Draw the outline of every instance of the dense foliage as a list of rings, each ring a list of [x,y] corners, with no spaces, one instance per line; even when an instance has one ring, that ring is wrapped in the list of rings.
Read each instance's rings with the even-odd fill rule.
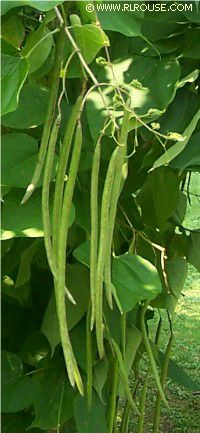
[[[155,404],[153,433],[158,433],[161,403],[168,405],[164,392],[167,375],[193,392],[200,387],[171,359],[174,311],[183,290],[189,262],[200,272],[200,227],[186,227],[184,221],[190,201],[190,182],[192,173],[200,171],[200,105],[199,82],[200,48],[200,15],[195,1],[192,9],[157,11],[121,11],[111,11],[100,10],[99,5],[109,3],[77,1],[2,1],[2,276],[2,396],[3,428],[6,433],[24,433],[28,427],[31,433],[56,431],[62,433],[115,433],[127,433],[131,411],[137,419],[137,433],[143,433],[149,374],[153,373],[157,394]],[[168,319],[168,339],[165,352],[159,349],[159,338],[162,331],[162,316]],[[117,410],[120,397],[125,400],[121,425],[117,427]],[[154,334],[149,335],[149,326],[156,310],[160,315]]]

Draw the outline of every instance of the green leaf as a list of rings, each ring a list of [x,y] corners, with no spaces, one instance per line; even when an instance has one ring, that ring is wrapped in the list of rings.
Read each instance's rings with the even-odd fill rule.
[[[22,286],[27,283],[30,279],[31,275],[31,265],[34,255],[35,255],[39,245],[38,240],[37,240],[33,242],[29,248],[22,252],[20,260],[20,263],[18,272],[15,284],[15,288]]]
[[[48,341],[46,337],[39,331],[34,331],[36,332],[31,333],[24,342],[21,348],[20,349],[19,355],[21,360],[25,363],[35,367],[37,366],[39,362],[49,354],[50,354],[50,346]]]
[[[181,45],[180,50],[183,57],[194,59],[200,59],[200,30],[197,26],[197,28],[192,29],[185,33],[181,41]]]
[[[178,175],[172,171],[163,168],[152,172],[148,175],[147,179],[142,188],[137,198],[137,200],[141,208],[142,212],[142,219],[143,223],[153,228],[158,229],[162,231],[166,229],[169,225],[168,220],[175,210],[176,209],[179,196],[179,186],[180,180]]]
[[[88,409],[87,399],[77,395],[74,400],[74,415],[77,431],[77,433],[108,433],[108,430],[106,420],[106,415],[105,411],[106,407],[102,403],[94,391],[92,398],[92,406],[89,412]]]
[[[23,23],[21,17],[18,15],[11,15],[7,17],[2,21],[1,34],[3,39],[7,41],[11,44],[16,48],[19,48],[23,40],[25,35],[25,31]]]
[[[2,411],[7,413],[12,412],[17,412],[29,407],[33,402],[34,397],[37,395],[38,389],[38,382],[23,374],[23,367],[20,359],[13,353],[3,352],[2,355]]]
[[[193,83],[198,77],[199,73],[198,69],[196,69],[190,73],[185,77],[180,80],[177,85],[178,88],[180,88],[184,86],[185,86],[185,84],[189,83]]]
[[[33,430],[29,428],[31,421],[31,417],[30,415],[25,413],[26,412],[20,412],[22,413],[4,414],[2,416],[2,424],[3,432],[6,433],[24,433],[28,428],[29,433],[43,433],[42,431],[37,429]]]
[[[125,363],[127,371],[128,375],[130,371],[134,361],[137,350],[141,342],[142,336],[141,332],[134,326],[131,328],[127,328],[126,331],[126,342],[125,359]]]
[[[10,239],[14,237],[44,237],[43,228],[42,218],[41,199],[41,190],[37,189],[29,200],[25,204],[21,205],[21,201],[23,197],[23,190],[13,189],[5,196],[3,207],[2,216],[2,240]],[[70,225],[73,223],[75,216],[74,211],[74,207],[72,207]]]
[[[200,136],[200,132],[195,133],[197,134],[192,135],[186,146],[182,152],[175,158],[171,161],[170,166],[170,167],[179,169],[180,170],[188,170],[192,171],[199,170],[200,166],[200,155],[199,148]]]
[[[76,305],[74,305],[66,298],[66,304],[68,327],[69,331],[71,329],[78,323],[85,313],[87,308],[89,297],[89,273],[87,269],[79,264],[69,265],[68,264],[66,274],[66,284],[68,289],[71,293],[76,302]],[[52,294],[49,301],[45,314],[43,321],[42,327],[42,331],[46,336],[50,343],[53,352],[60,340],[60,335],[58,322],[57,318],[55,298],[54,294]]]
[[[154,169],[166,164],[169,164],[169,162],[179,155],[185,148],[189,140],[195,129],[200,118],[200,108],[196,113],[192,120],[183,133],[183,137],[185,137],[182,141],[178,141],[173,145],[162,155],[155,161],[152,169]]]
[[[174,97],[176,92],[176,85],[180,76],[180,66],[177,59],[169,58],[165,58],[161,60],[153,58],[135,55],[131,57],[117,59],[113,64],[113,71],[119,85],[126,86],[131,98],[131,107],[139,117],[142,116],[142,121],[149,122],[161,116]],[[96,140],[107,116],[107,112],[98,91],[94,90],[88,97],[87,104],[87,116],[91,134],[94,140]],[[105,66],[97,76],[98,80],[115,85],[112,72],[109,66]],[[104,87],[102,90],[106,104],[113,106],[113,89]],[[133,117],[130,121],[130,130],[142,124]],[[117,117],[122,116],[118,110],[114,110],[113,115]]]
[[[3,0],[1,6],[1,14],[3,15],[9,11],[10,10],[17,7],[26,5],[40,10],[45,11],[52,9],[53,7],[63,3],[64,0],[60,1],[53,0],[41,1],[31,1],[25,0],[15,1]]]
[[[187,256],[187,260],[200,272],[200,233],[194,231],[190,236],[190,240],[188,248]]]
[[[182,368],[178,366],[178,365],[174,360],[170,359],[169,361],[168,376],[171,380],[179,385],[188,389],[191,391],[200,391],[200,385],[191,378],[188,375]],[[161,366],[163,365],[164,357],[164,353],[159,350],[158,351],[158,361]]]
[[[127,312],[131,310],[139,301],[147,299],[150,300],[154,299],[162,290],[162,288],[158,273],[155,267],[149,262],[143,258],[137,255],[125,254],[113,259],[112,269],[113,283],[116,289],[117,295],[121,304],[123,312]]]
[[[74,37],[87,63],[90,64],[92,61],[96,56],[100,49],[106,45],[107,46],[109,45],[109,41],[105,33],[95,25],[93,24],[87,24],[85,25],[79,25],[73,26],[73,29]]]
[[[50,361],[41,363],[41,374],[40,371],[40,366],[38,366],[38,379],[40,386],[37,394],[34,400],[35,418],[32,423],[31,427],[37,427],[45,431],[51,429],[57,428],[59,423],[61,425],[66,421],[73,416],[73,407],[72,407],[74,395],[74,390],[70,385],[65,372],[63,360],[61,365],[61,359],[51,359]]]
[[[166,293],[166,288],[164,288],[162,292],[151,304],[157,308],[165,308],[172,316],[176,306],[181,293],[184,287],[184,284],[187,276],[188,268],[187,261],[183,258],[177,258],[173,260],[167,261],[166,266],[167,281],[168,281],[170,293]]]
[[[43,65],[50,53],[52,46],[53,42],[53,38],[48,29],[42,24],[38,29],[30,34],[27,38],[26,44],[23,48],[22,52],[22,56],[27,59],[29,67],[29,75],[37,70]]]
[[[48,102],[49,92],[39,85],[35,84],[29,84],[24,86],[20,95],[19,102],[17,109],[16,110],[16,105],[13,112],[2,117],[2,124],[5,126],[17,129],[23,129],[32,128],[43,124],[45,120]],[[27,64],[26,60],[20,60],[24,62]]]
[[[26,60],[19,57],[14,57],[6,54],[2,54],[2,58],[1,81],[1,86],[2,92],[1,99],[2,103],[1,108],[2,115],[16,110],[18,102],[20,92],[27,75],[28,69],[28,65]]]
[[[141,36],[141,28],[142,20],[145,12],[139,11],[135,11],[131,13],[130,10],[123,10],[125,11],[118,10],[121,5],[116,5],[116,9],[112,8],[111,10],[98,11],[98,18],[101,24],[103,29],[121,33],[129,37]],[[114,5],[109,5],[109,2],[104,2],[105,7],[110,8]]]
[[[93,372],[93,386],[98,394],[99,397],[103,404],[104,402],[105,404],[103,397],[103,389],[107,378],[109,365],[106,357],[105,356],[102,360],[98,361],[94,367]]]
[[[31,181],[38,158],[38,146],[37,141],[30,136],[26,134],[22,133],[11,133],[2,135],[2,184],[7,186],[11,186],[16,188],[27,188],[27,186]],[[55,175],[58,157],[55,154],[51,178],[52,180]],[[37,185],[38,188],[42,185],[42,175]]]
[[[142,339],[142,335],[140,331],[134,326],[131,328],[126,327],[126,338],[125,359],[125,366],[127,373],[128,376],[130,372],[137,352],[137,351]],[[124,390],[122,381],[120,381],[118,387],[118,393],[120,397],[124,398]]]
[[[148,39],[152,42],[156,41],[160,39],[169,38],[171,39],[172,36],[177,35],[184,33],[187,28],[187,22],[186,22],[183,14],[177,10],[175,11],[171,11],[170,8],[164,12],[160,10],[148,10],[145,15],[142,25],[142,34]]]
[[[2,135],[2,184],[4,185],[16,187],[21,188],[26,188],[30,182],[34,171],[37,160],[38,154],[38,146],[37,141],[30,136],[26,134],[18,133],[10,133]]]
[[[87,241],[81,244],[74,250],[73,255],[78,261],[88,267],[90,267],[90,243],[91,242]]]

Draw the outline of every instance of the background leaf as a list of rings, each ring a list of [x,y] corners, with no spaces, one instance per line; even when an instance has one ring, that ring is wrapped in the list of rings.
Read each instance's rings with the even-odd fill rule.
[[[131,310],[140,300],[149,300],[153,299],[161,292],[162,288],[158,273],[155,267],[149,262],[143,258],[137,255],[124,254],[113,259],[112,270],[113,283],[116,289],[117,295],[119,299],[123,312],[127,312]]]
[[[24,86],[20,95],[19,102],[17,109],[11,113],[6,115],[2,117],[2,124],[5,126],[17,129],[23,129],[32,128],[43,124],[45,120],[48,101],[48,91],[44,89],[41,85],[33,84],[28,84]]]
[[[27,75],[28,69],[28,65],[26,60],[19,57],[14,57],[6,54],[2,54],[1,84],[2,92],[2,102],[1,109],[2,115],[16,110],[18,102],[19,94]]]

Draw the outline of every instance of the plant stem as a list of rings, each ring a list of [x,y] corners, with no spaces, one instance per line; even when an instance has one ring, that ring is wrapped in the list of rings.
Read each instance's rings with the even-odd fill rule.
[[[116,357],[114,359],[113,374],[112,378],[113,378],[112,382],[112,386],[110,399],[108,413],[108,433],[113,433],[115,419],[116,417],[116,410],[117,390],[118,380],[119,374],[119,370],[118,361]]]

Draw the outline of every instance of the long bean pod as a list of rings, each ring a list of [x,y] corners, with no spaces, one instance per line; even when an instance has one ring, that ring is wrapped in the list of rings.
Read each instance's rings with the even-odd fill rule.
[[[42,192],[42,211],[44,234],[44,240],[46,251],[48,262],[52,273],[56,278],[57,273],[54,254],[53,253],[51,238],[51,231],[50,212],[49,201],[51,176],[55,152],[55,148],[59,129],[60,125],[61,118],[60,113],[56,118],[53,125],[52,129],[48,148],[46,158],[44,173],[43,185]]]
[[[87,369],[87,398],[88,408],[90,411],[92,404],[92,380],[93,376],[92,361],[92,334],[90,326],[91,309],[91,305],[90,304],[87,311],[86,324],[86,349]]]
[[[51,235],[52,235],[51,225],[50,218],[50,210],[49,201],[50,185],[53,163],[56,143],[61,119],[60,115],[59,113],[56,119],[55,119],[51,134],[46,158],[46,162],[44,172],[44,176],[42,192],[42,213],[44,233],[44,240],[48,262],[51,272],[56,279],[58,274],[55,256],[52,245]],[[76,304],[76,303],[72,295],[65,286],[65,291],[66,295],[72,304]]]
[[[39,152],[38,159],[31,182],[28,186],[24,196],[21,203],[25,203],[30,197],[36,188],[40,178],[44,164],[50,135],[53,122],[53,120],[58,91],[59,85],[61,64],[63,55],[63,51],[65,36],[63,30],[60,30],[56,44],[56,48],[54,65],[53,70],[51,82],[52,83],[50,91],[46,119],[44,124],[40,147]]]
[[[100,140],[98,140],[95,149],[93,159],[91,178],[91,199],[90,203],[91,209],[91,228],[90,251],[90,279],[91,301],[91,328],[92,330],[95,322],[96,306],[95,292],[96,282],[97,257],[98,253],[98,192],[98,181],[99,177],[100,155]]]
[[[164,389],[166,381],[167,376],[169,363],[171,350],[172,349],[173,339],[173,334],[171,334],[165,353],[162,371],[161,376],[161,384]],[[161,402],[161,397],[159,392],[158,391],[156,399],[154,415],[153,426],[153,433],[159,433],[160,416]]]
[[[124,115],[122,123],[121,131],[119,139],[119,151],[117,163],[115,169],[115,175],[113,184],[112,189],[112,193],[111,197],[110,208],[108,224],[108,230],[107,245],[105,253],[106,256],[104,273],[105,277],[105,282],[106,290],[108,298],[113,294],[116,300],[116,295],[113,291],[113,287],[111,279],[111,256],[112,242],[116,216],[118,200],[119,199],[121,182],[122,176],[122,170],[127,150],[128,125],[130,115],[128,109]]]
[[[68,162],[69,154],[74,133],[78,117],[79,117],[81,105],[82,103],[83,97],[81,94],[77,99],[74,106],[73,105],[72,111],[68,120],[65,132],[59,160],[57,173],[55,185],[53,205],[52,224],[52,235],[53,247],[57,256],[56,252],[57,246],[58,234],[61,218],[61,213],[64,187],[65,183],[65,175]]]
[[[112,345],[114,349],[116,356],[118,360],[119,365],[120,373],[122,380],[123,384],[127,399],[128,400],[130,405],[137,414],[139,415],[139,412],[137,407],[133,399],[130,388],[129,387],[129,382],[127,374],[126,369],[121,352],[118,346],[114,340],[112,338]]]
[[[140,403],[140,414],[138,422],[138,426],[137,433],[143,433],[144,423],[145,412],[146,398],[148,385],[150,370],[148,369],[146,376],[144,380],[141,396]]]
[[[101,358],[104,356],[103,337],[103,283],[105,260],[105,255],[107,240],[107,232],[109,213],[110,201],[116,163],[119,151],[119,147],[116,147],[112,155],[109,163],[104,186],[102,198],[101,211],[100,235],[99,242],[98,258],[97,262],[96,281],[95,294],[96,292],[96,331],[97,343],[99,354]]]
[[[82,130],[80,121],[78,121],[75,137],[73,151],[70,166],[68,180],[65,187],[62,210],[61,219],[58,242],[59,247],[58,250],[58,258],[57,262],[58,270],[58,279],[55,280],[55,290],[57,309],[61,340],[66,366],[68,373],[70,382],[72,386],[76,383],[80,393],[83,395],[84,391],[82,381],[74,355],[70,340],[67,323],[67,315],[65,305],[65,285],[66,263],[66,252],[68,232],[73,195],[78,169],[82,144]]]
[[[151,348],[146,329],[145,322],[145,318],[146,308],[144,305],[141,310],[141,315],[140,319],[142,336],[143,336],[143,340],[149,360],[152,372],[158,389],[158,391],[163,401],[167,407],[169,407],[162,387],[157,369],[155,361]]]

